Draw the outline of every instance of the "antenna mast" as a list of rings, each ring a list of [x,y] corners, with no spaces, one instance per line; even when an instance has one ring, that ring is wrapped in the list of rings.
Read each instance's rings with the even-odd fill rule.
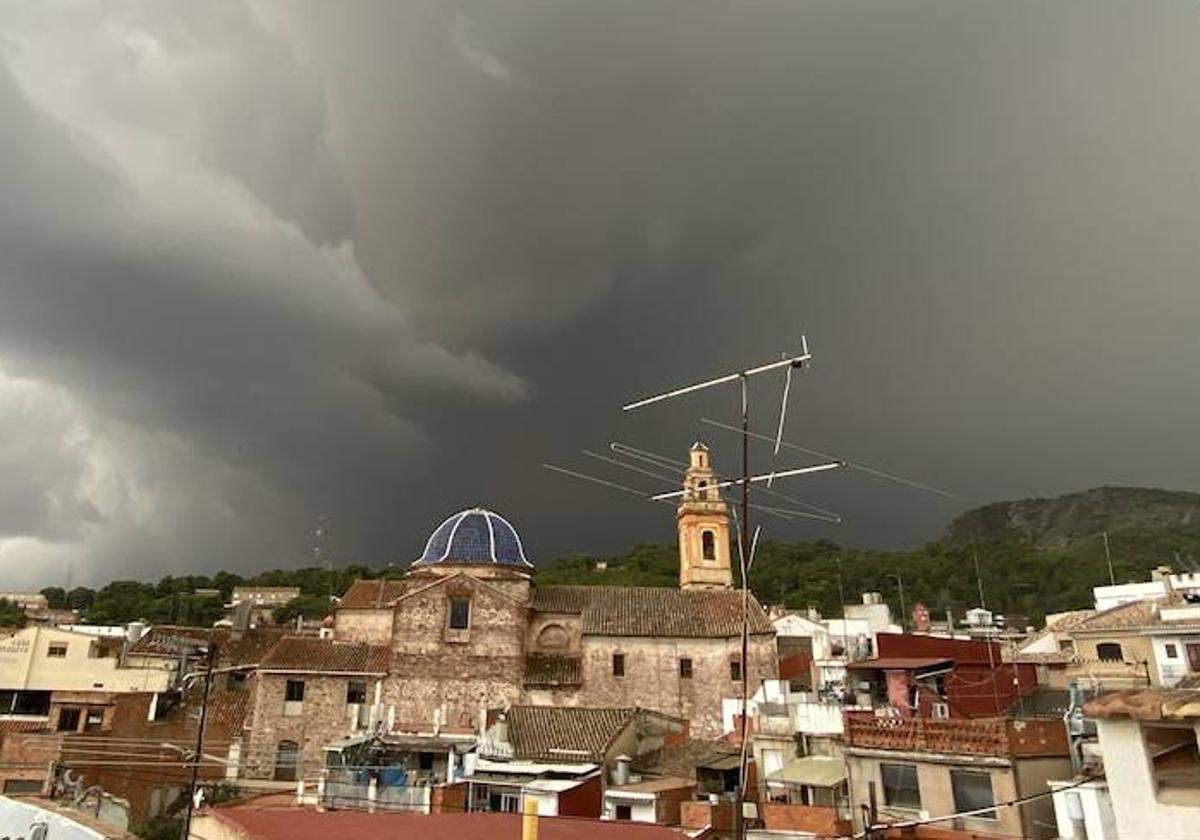
[[[746,556],[751,547],[750,514],[750,486],[754,477],[750,474],[749,451],[750,433],[749,420],[750,416],[748,382],[751,376],[786,368],[789,375],[784,392],[785,400],[781,410],[779,433],[781,437],[787,392],[790,388],[790,374],[793,369],[804,367],[811,358],[806,340],[802,335],[802,351],[799,355],[785,356],[779,360],[682,387],[641,399],[623,406],[623,411],[629,411],[726,383],[739,382],[741,394],[742,473],[740,482],[726,482],[726,486],[740,483],[741,491],[739,526],[739,554],[742,596],[741,661],[741,711],[740,730],[741,752],[739,787],[735,806],[735,836],[744,838],[744,803],[747,786],[747,734],[749,667],[749,585],[748,576],[751,557]],[[844,466],[843,461],[820,466],[820,470]],[[807,468],[796,473],[818,471],[813,468]],[[769,485],[775,475],[764,478]],[[676,494],[660,494],[664,499]]]

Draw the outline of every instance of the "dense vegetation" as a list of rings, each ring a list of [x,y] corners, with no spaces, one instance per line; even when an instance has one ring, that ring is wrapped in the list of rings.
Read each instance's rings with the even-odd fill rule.
[[[1078,539],[1059,549],[1041,549],[1016,539],[969,543],[936,542],[911,551],[875,551],[843,547],[827,541],[790,543],[767,541],[760,546],[750,574],[752,588],[762,602],[783,604],[792,608],[815,607],[827,616],[837,616],[843,592],[846,601],[855,602],[863,591],[879,591],[899,615],[901,579],[908,610],[919,599],[938,617],[948,609],[960,616],[965,609],[978,605],[980,581],[988,608],[1038,621],[1047,613],[1091,606],[1092,587],[1110,582],[1102,540],[1098,536]],[[538,574],[541,583],[637,585],[676,585],[678,574],[676,547],[642,545],[623,556],[603,558],[573,555],[551,563]],[[1145,580],[1153,567],[1165,563],[1184,571],[1200,553],[1200,524],[1166,529],[1128,529],[1109,533],[1114,579],[1118,582]],[[974,570],[974,557],[980,563],[978,580]],[[596,561],[603,560],[607,568],[597,571]]]
[[[1115,581],[1145,580],[1153,566],[1166,563],[1182,571],[1194,567],[1200,554],[1200,522],[1192,523],[1198,496],[1121,488],[1101,488],[1055,499],[1000,503],[966,513],[949,526],[947,539],[904,552],[848,548],[829,542],[765,542],[760,546],[750,575],[753,588],[761,602],[799,608],[814,606],[826,616],[837,616],[842,598],[854,603],[864,591],[879,591],[899,615],[901,578],[907,609],[920,599],[938,618],[950,609],[958,615],[979,603],[980,582],[988,608],[1037,622],[1047,613],[1090,606],[1092,587],[1110,582],[1101,531],[1108,528]],[[332,569],[308,567],[243,576],[229,572],[164,578],[156,584],[125,580],[113,582],[98,590],[49,588],[43,590],[53,607],[77,608],[88,622],[113,624],[131,621],[208,625],[220,617],[235,585],[298,586],[303,595],[278,613],[279,619],[319,618],[329,613],[332,596],[341,595],[356,578],[399,577],[406,570],[394,567],[373,570],[359,564]],[[676,546],[644,544],[614,558],[574,554],[543,564],[537,578],[542,584],[677,586],[678,564]],[[217,590],[219,596],[202,594],[205,589]]]

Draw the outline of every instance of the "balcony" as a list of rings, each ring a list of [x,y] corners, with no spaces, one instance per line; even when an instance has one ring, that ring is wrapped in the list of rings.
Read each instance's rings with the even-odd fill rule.
[[[972,719],[940,719],[880,717],[868,712],[845,712],[846,742],[852,747],[902,751],[1007,757],[1068,756],[1066,731],[1063,722],[1055,719],[1041,720],[1016,720],[1000,718]]]
[[[851,821],[839,813],[837,808],[773,802],[763,802],[759,807],[764,826],[768,831],[789,832],[807,832],[821,836],[844,836],[852,833]]]

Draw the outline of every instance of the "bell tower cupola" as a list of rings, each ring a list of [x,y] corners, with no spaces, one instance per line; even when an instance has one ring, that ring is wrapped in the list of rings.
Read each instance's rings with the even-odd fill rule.
[[[684,493],[677,509],[677,523],[680,558],[680,585],[682,589],[727,589],[733,587],[730,553],[729,511],[717,485],[718,480],[710,464],[708,447],[698,441],[690,449],[690,463],[683,480]]]

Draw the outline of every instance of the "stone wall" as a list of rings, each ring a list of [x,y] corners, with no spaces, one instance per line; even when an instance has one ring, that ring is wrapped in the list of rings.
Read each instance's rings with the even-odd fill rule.
[[[480,710],[516,702],[520,696],[524,665],[527,612],[524,600],[515,600],[490,582],[463,574],[442,577],[404,597],[397,605],[392,641],[393,657],[391,671],[384,685],[383,704],[397,725],[418,724],[427,729],[432,723],[435,710],[441,709],[441,723],[454,726],[469,726],[478,722]],[[450,632],[447,620],[450,598],[470,599],[470,626],[466,632]]]
[[[274,773],[279,742],[290,741],[300,745],[297,777],[312,773],[324,766],[324,746],[354,731],[347,702],[348,683],[352,680],[366,682],[368,703],[373,700],[377,678],[353,675],[259,674],[248,746],[244,758],[246,779],[271,779]],[[285,714],[285,698],[286,684],[289,679],[304,681],[304,697],[298,714]]]
[[[722,735],[722,699],[741,696],[741,682],[731,679],[731,660],[740,657],[740,639],[684,639],[588,636],[583,638],[582,686],[577,690],[533,691],[526,693],[526,702],[537,703],[549,700],[558,704],[591,707],[642,707],[689,720],[693,737],[714,738]],[[776,679],[778,666],[773,636],[759,636],[751,638],[750,649],[749,691],[753,694],[764,679]],[[613,675],[613,655],[622,653],[625,659],[624,676]],[[680,677],[680,658],[691,658],[692,677]]]
[[[388,609],[339,609],[335,615],[335,636],[337,640],[382,645],[389,644],[393,633],[393,610]]]

